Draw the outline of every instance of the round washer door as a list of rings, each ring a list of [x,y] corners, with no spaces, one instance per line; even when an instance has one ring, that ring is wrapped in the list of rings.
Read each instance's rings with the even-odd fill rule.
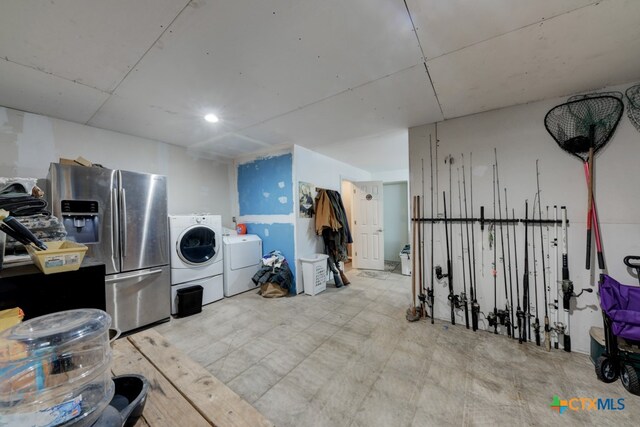
[[[193,265],[200,265],[205,264],[211,260],[216,254],[216,233],[209,227],[197,225],[185,230],[177,243],[177,252],[179,256],[185,263]]]

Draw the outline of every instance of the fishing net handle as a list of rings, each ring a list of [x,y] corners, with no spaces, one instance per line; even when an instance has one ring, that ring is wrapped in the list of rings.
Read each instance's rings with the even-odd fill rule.
[[[593,192],[593,178],[590,173],[587,177],[588,196],[587,223],[586,248],[586,269],[589,270],[591,261],[591,253],[592,221]],[[590,147],[588,155],[588,160],[584,163],[589,170],[593,170],[593,159],[594,151],[593,147]]]
[[[588,210],[587,225],[589,228],[592,223],[595,236],[596,249],[598,260],[598,265],[601,270],[605,270],[605,264],[604,259],[598,218],[595,199],[593,196],[593,192],[591,192],[592,197],[591,198],[590,209]],[[588,162],[584,164],[584,169],[585,177],[588,186],[591,178],[590,168]],[[590,247],[587,253],[587,269],[589,269],[591,256]],[[588,235],[588,243],[590,239],[590,232]]]

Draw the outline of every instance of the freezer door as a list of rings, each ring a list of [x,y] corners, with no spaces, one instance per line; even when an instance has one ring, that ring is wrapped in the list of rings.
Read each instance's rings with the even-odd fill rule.
[[[170,266],[158,267],[134,272],[117,274],[106,277],[106,310],[111,316],[113,321],[112,325],[124,332],[128,331],[160,321],[168,319],[170,315]]]
[[[120,180],[119,196],[121,256],[121,272],[127,272],[162,265],[169,264],[168,245],[168,233],[167,194],[166,177],[158,175],[139,173],[119,170]]]
[[[83,212],[66,212],[63,219],[62,204],[71,201],[79,201],[97,208],[97,216],[93,217],[98,231],[98,238],[96,243],[84,243],[89,247],[86,255],[104,263],[106,267],[106,275],[120,272],[118,216],[118,176],[117,171],[103,168],[63,165],[51,162],[48,177],[47,196],[52,213],[62,221],[70,234],[69,239],[74,234],[83,231],[74,226],[73,219],[77,213],[80,218]]]

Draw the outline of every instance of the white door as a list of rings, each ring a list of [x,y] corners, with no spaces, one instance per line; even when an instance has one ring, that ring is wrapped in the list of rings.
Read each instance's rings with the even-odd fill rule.
[[[353,267],[365,269],[384,270],[384,245],[383,222],[383,183],[379,181],[371,181],[354,183],[353,212],[354,223],[353,238],[354,242]]]

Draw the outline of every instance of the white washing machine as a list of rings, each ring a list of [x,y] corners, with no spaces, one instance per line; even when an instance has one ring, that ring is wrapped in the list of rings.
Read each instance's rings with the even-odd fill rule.
[[[257,288],[251,279],[261,267],[262,249],[262,240],[256,235],[241,235],[225,236],[223,240],[224,242],[224,296],[228,297]]]
[[[171,248],[171,314],[177,314],[177,290],[184,288],[199,285],[203,287],[203,305],[219,300],[223,298],[223,276],[222,226],[221,215],[197,215],[169,215],[169,225]]]

